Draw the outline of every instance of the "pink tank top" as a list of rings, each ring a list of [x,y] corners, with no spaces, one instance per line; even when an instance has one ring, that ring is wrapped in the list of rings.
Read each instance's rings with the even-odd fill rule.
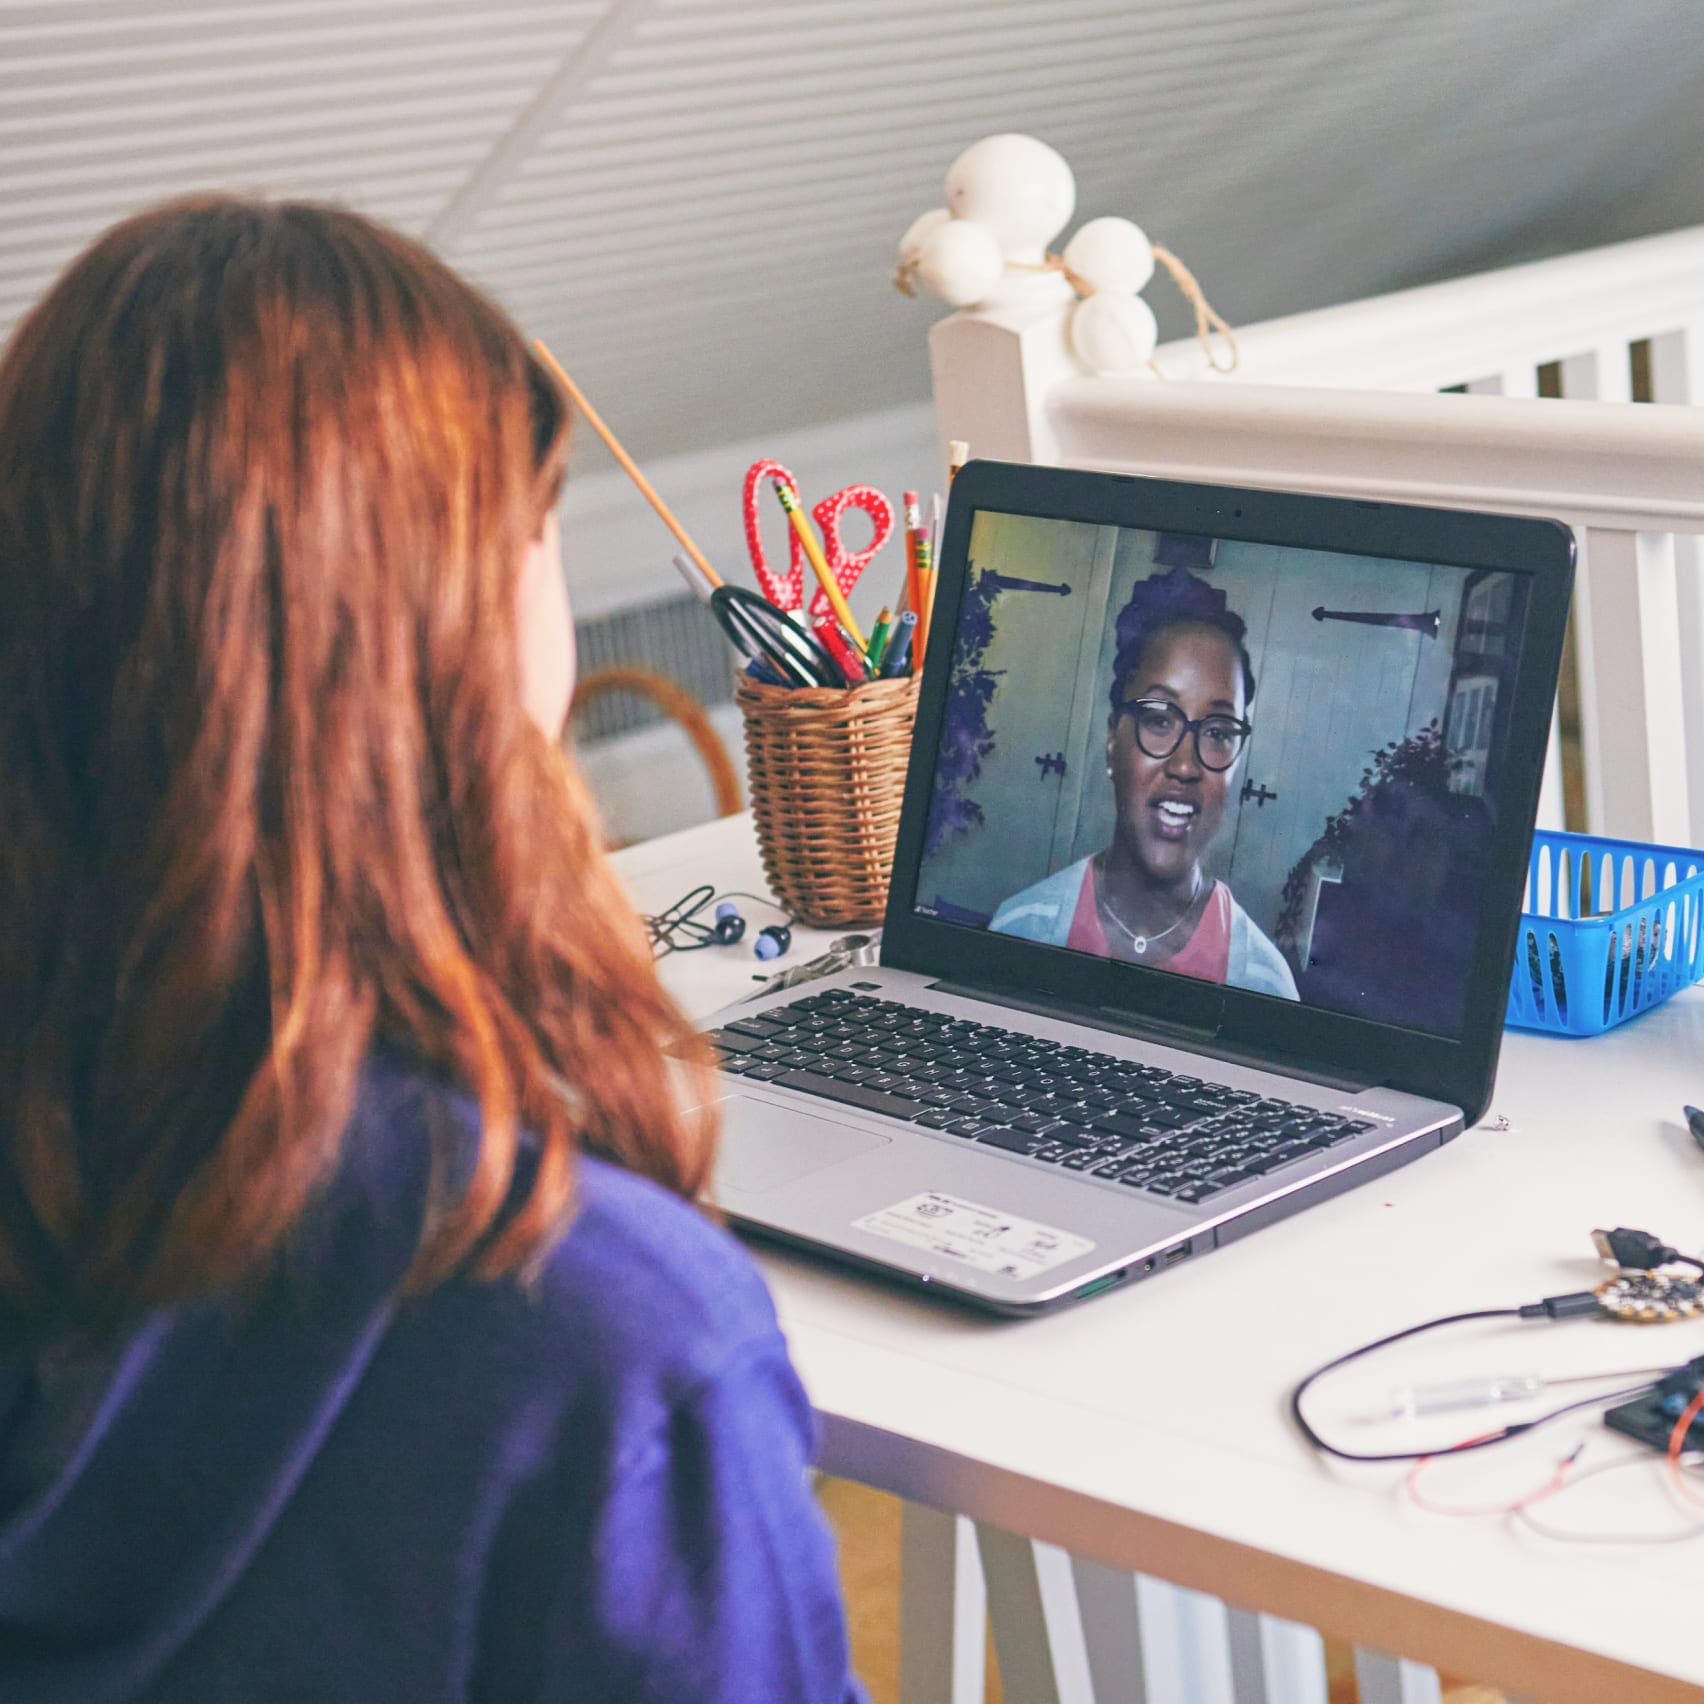
[[[1206,906],[1184,946],[1158,967],[1221,984],[1227,982],[1231,924],[1231,893],[1225,883],[1216,881]],[[1112,957],[1097,907],[1094,863],[1086,865],[1065,946],[1105,957]]]

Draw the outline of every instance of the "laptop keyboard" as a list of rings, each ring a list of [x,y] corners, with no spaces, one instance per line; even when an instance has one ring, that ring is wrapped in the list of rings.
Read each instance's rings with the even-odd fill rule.
[[[837,988],[730,1023],[712,1034],[725,1072],[897,1118],[970,1141],[1192,1204],[1348,1141],[1372,1125],[1085,1049]]]

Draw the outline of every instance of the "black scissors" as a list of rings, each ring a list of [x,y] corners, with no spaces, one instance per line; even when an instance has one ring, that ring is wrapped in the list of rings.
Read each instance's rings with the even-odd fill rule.
[[[737,650],[788,686],[844,688],[848,684],[844,672],[824,645],[795,618],[759,594],[742,587],[724,584],[712,592],[709,601],[711,612]]]

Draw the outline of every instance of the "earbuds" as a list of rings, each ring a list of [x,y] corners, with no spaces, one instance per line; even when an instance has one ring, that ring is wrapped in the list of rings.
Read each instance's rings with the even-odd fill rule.
[[[658,914],[644,918],[655,957],[714,946],[734,946],[747,936],[747,922],[733,899],[743,897],[782,913],[785,921],[763,927],[753,942],[754,955],[761,960],[772,960],[785,954],[791,946],[791,919],[781,907],[759,895],[742,893],[717,901],[710,921],[700,915],[714,901],[714,888],[708,883],[698,886]]]
[[[771,960],[783,955],[791,946],[791,932],[789,927],[783,924],[768,925],[761,930],[754,944],[754,955],[761,960]]]

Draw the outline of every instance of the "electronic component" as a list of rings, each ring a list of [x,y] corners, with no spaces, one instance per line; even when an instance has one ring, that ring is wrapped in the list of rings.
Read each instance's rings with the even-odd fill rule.
[[[1677,1259],[1677,1251],[1649,1233],[1623,1227],[1612,1230],[1597,1229],[1592,1232],[1592,1240],[1601,1259],[1625,1270],[1647,1270]]]
[[[1660,1397],[1652,1393],[1608,1409],[1604,1415],[1605,1425],[1663,1454],[1667,1454],[1679,1414],[1667,1412]],[[1683,1450],[1704,1450],[1704,1415],[1690,1423]]]
[[[1696,1277],[1679,1277],[1648,1271],[1625,1272],[1599,1285],[1593,1293],[1603,1312],[1617,1319],[1640,1323],[1663,1323],[1704,1314],[1704,1281]]]

